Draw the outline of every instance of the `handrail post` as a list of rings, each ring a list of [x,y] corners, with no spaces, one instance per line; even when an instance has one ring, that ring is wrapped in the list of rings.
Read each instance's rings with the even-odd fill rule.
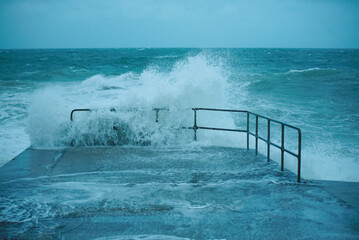
[[[158,123],[159,109],[155,109],[156,113],[156,123]]]
[[[249,150],[249,112],[247,112],[247,150]]]
[[[255,142],[255,152],[257,156],[258,153],[258,115],[256,115],[256,127]]]
[[[194,141],[197,141],[197,128],[198,130],[197,123],[197,118],[196,109],[193,109],[194,113],[194,124],[193,128],[194,132]]]
[[[267,125],[268,123],[267,131],[268,129],[267,136],[267,162],[271,161],[270,160],[270,121],[268,118],[268,122]]]
[[[282,129],[281,140],[281,171],[285,170],[284,169],[284,126],[285,125],[281,124]]]
[[[301,132],[302,131],[298,130],[298,175],[297,173],[298,178],[297,181],[300,182],[301,176]]]

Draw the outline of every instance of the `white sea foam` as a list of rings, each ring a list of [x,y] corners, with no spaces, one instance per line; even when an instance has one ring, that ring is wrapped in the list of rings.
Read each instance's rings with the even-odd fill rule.
[[[13,90],[6,92],[0,92],[0,159],[0,167],[8,161],[12,159],[30,145],[30,141],[28,136],[25,132],[24,126],[26,123],[26,108],[29,103],[30,93],[28,92],[19,91],[19,92]],[[19,86],[15,86],[11,88],[18,90]]]
[[[176,144],[186,142],[193,137],[193,131],[181,128],[193,126],[193,111],[189,108],[196,107],[206,107],[223,108],[227,106],[226,90],[227,86],[227,76],[220,63],[214,63],[204,55],[200,54],[179,62],[168,72],[161,72],[153,68],[149,68],[139,74],[130,72],[119,76],[106,77],[101,75],[96,75],[85,80],[79,84],[61,85],[41,89],[35,95],[29,110],[29,118],[27,130],[30,136],[33,147],[57,147],[71,144],[78,145],[112,145],[133,144],[137,145],[160,144]],[[217,116],[213,113],[200,112],[201,124],[234,127],[234,122],[230,116]],[[232,143],[230,139],[220,132],[207,132],[205,138],[207,143],[220,145]],[[91,108],[92,112],[75,112],[74,121],[70,122],[70,111],[76,108]],[[165,108],[170,111],[159,111],[159,123],[155,123],[155,113],[152,108]],[[117,110],[110,111],[113,107]]]
[[[333,68],[325,68],[313,67],[315,68],[301,69],[291,69],[290,71],[286,72],[286,74],[295,73],[303,73],[307,72],[320,71],[334,71],[337,69]]]
[[[320,68],[316,67],[314,68],[312,68],[299,70],[293,69],[295,70],[291,70],[287,73],[297,73],[306,72],[320,70]]]

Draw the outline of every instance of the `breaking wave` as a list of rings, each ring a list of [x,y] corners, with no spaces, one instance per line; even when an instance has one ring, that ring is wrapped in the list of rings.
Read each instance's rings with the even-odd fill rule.
[[[184,128],[193,126],[193,114],[192,107],[210,107],[223,108],[227,106],[226,94],[227,82],[227,76],[220,62],[216,62],[202,54],[177,62],[169,71],[161,71],[152,66],[140,73],[129,72],[118,76],[111,76],[95,75],[79,83],[69,83],[45,88],[40,90],[36,93],[30,106],[27,132],[30,136],[32,147],[61,147],[70,145],[81,146],[110,145],[161,145],[187,143],[193,138],[193,131]],[[234,127],[234,123],[231,117],[215,117],[214,114],[201,113],[201,122],[211,125],[220,122],[222,126]],[[210,142],[215,141],[218,145],[228,144],[228,137],[221,138],[222,133],[207,133],[206,139]],[[73,121],[69,121],[71,109],[81,108],[92,109],[87,112],[75,112]],[[156,122],[156,112],[154,108],[164,109],[158,113],[158,122]]]

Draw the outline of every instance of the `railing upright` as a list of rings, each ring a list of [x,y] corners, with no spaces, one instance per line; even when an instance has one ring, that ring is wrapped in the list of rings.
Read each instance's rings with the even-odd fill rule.
[[[157,111],[156,112],[156,123],[158,123],[159,114],[159,110],[161,110],[157,108],[153,110]]]
[[[268,119],[267,122],[267,162],[271,161],[270,160],[270,119]]]
[[[300,182],[301,170],[301,131],[302,130],[298,129],[298,158],[297,156],[298,160],[298,171],[297,175],[298,177],[297,181]]]
[[[194,141],[197,141],[197,128],[198,130],[197,123],[197,113],[196,109],[193,109],[194,113],[194,124],[193,128],[194,132]]]
[[[256,128],[255,132],[256,130],[255,135],[255,153],[257,156],[258,152],[258,115],[256,115]]]
[[[284,126],[285,125],[281,124],[282,131],[281,138],[281,171],[285,170],[284,169]]]
[[[249,150],[249,112],[247,112],[247,131],[246,129],[247,133],[246,131],[247,137],[247,150]]]

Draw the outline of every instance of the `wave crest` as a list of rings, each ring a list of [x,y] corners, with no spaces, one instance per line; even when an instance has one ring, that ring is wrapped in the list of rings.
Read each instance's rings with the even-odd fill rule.
[[[227,76],[220,63],[215,63],[202,53],[177,62],[169,71],[161,71],[154,68],[148,68],[141,73],[130,72],[117,76],[110,76],[96,75],[81,82],[70,85],[60,85],[43,89],[37,92],[29,109],[29,114],[27,130],[33,147],[57,147],[68,146],[69,144],[90,146],[97,145],[120,145],[129,144],[138,145],[161,144],[173,144],[193,138],[193,132],[181,127],[193,126],[193,112],[187,108],[196,107],[211,107],[222,108],[227,106],[226,96]],[[207,124],[221,122],[231,127],[235,125],[231,116],[215,118],[211,117],[206,118]],[[77,108],[91,108],[91,112],[76,113],[72,123],[69,118],[71,110]],[[160,111],[160,121],[156,124],[154,107],[166,108],[170,111]],[[113,107],[117,111],[110,111]]]

